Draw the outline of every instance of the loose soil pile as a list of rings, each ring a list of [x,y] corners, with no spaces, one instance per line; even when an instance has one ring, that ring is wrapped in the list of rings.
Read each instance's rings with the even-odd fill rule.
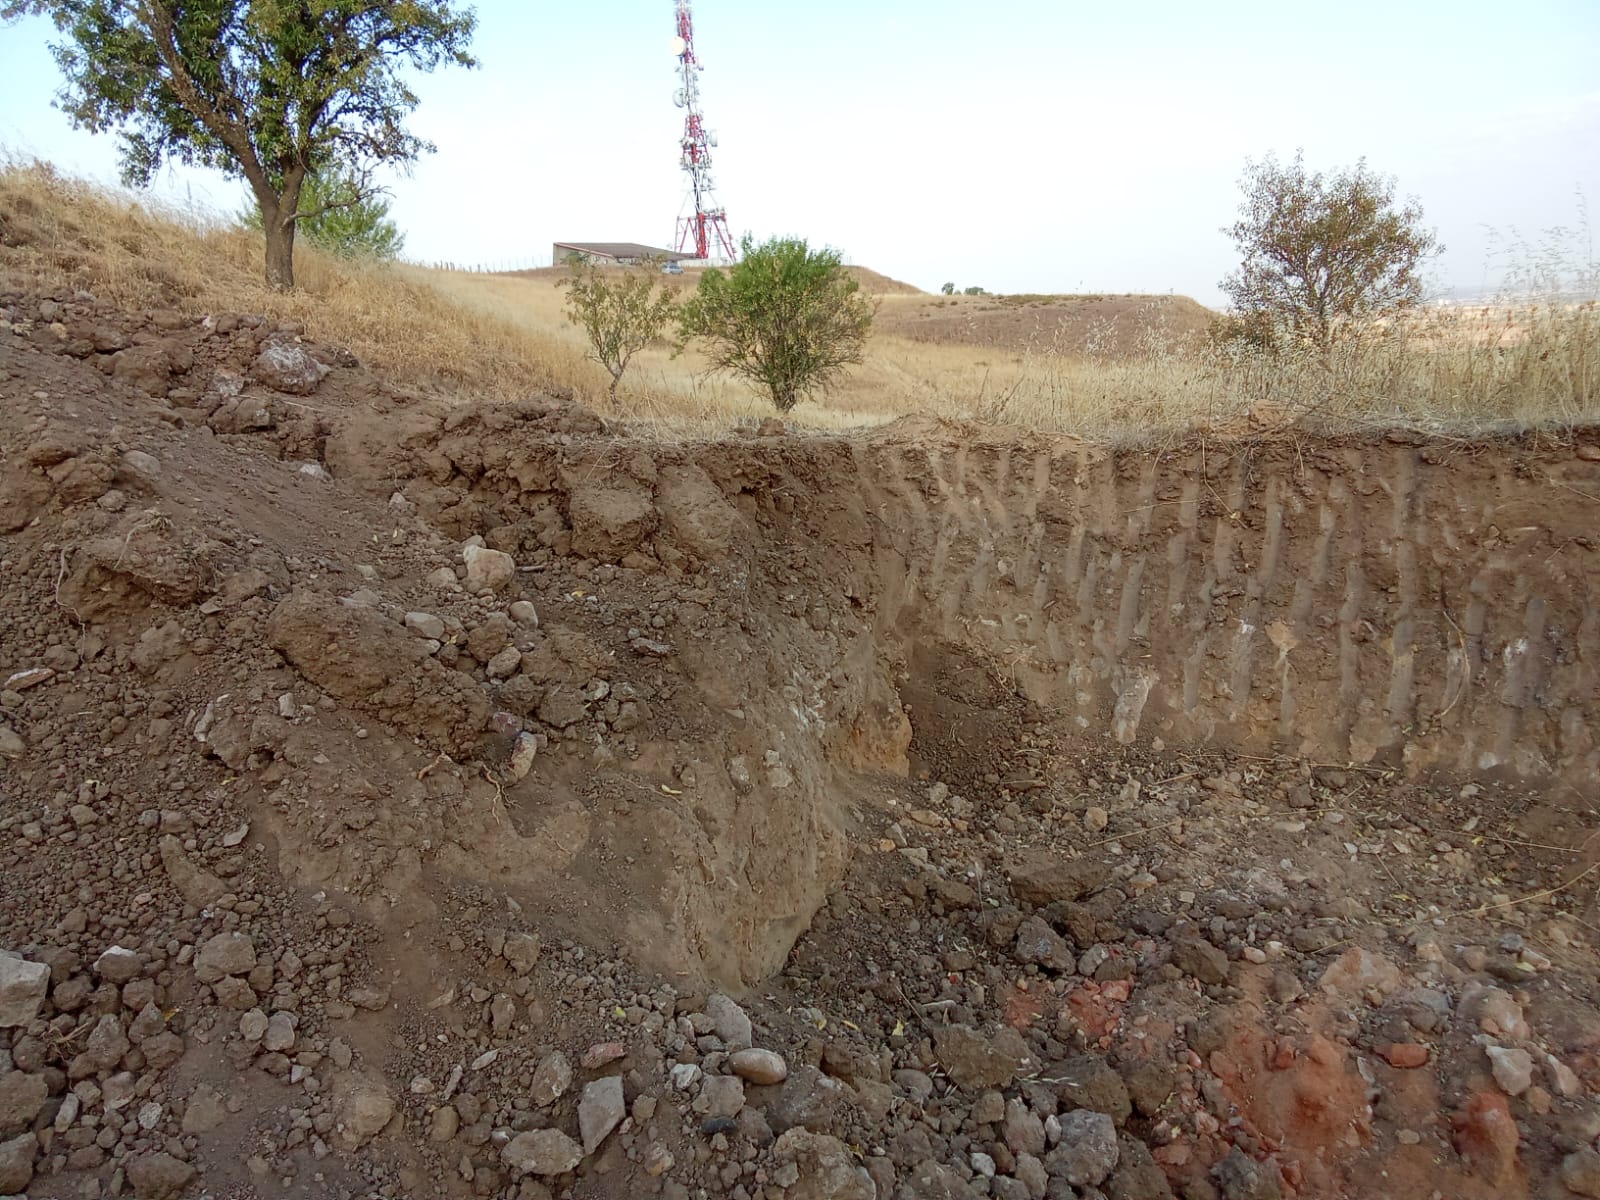
[[[1600,441],[1593,434],[1469,443],[1396,438],[1199,443],[1160,456],[918,421],[857,438],[795,438],[776,423],[719,444],[661,446],[551,398],[489,405],[415,396],[292,326],[239,314],[124,313],[81,292],[0,296],[0,1193],[81,1196],[953,1198],[1067,1199],[1600,1195],[1595,819]]]

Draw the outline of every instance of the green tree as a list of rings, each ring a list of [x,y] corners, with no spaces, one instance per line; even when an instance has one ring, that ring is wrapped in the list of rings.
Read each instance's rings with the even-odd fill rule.
[[[660,280],[656,262],[646,260],[641,266],[620,269],[600,267],[576,254],[569,261],[571,274],[557,285],[567,289],[566,314],[569,321],[583,330],[590,344],[589,357],[604,367],[611,376],[609,396],[615,402],[619,384],[634,354],[660,338],[673,317],[676,297],[672,289]]]
[[[342,164],[364,182],[379,164],[409,161],[433,147],[403,127],[418,98],[401,76],[402,67],[428,72],[442,64],[476,65],[467,50],[477,21],[471,8],[456,12],[451,0],[0,0],[0,18],[46,13],[64,36],[52,49],[66,81],[58,102],[75,125],[95,131],[120,130],[122,174],[129,185],[146,185],[163,163],[171,160],[220,169],[247,181],[260,209],[266,241],[265,272],[269,285],[286,290],[293,287],[293,246],[297,223],[320,214],[302,201],[305,182],[313,172]]]
[[[363,189],[363,183],[352,171],[335,169],[309,172],[301,191],[300,207],[316,215],[299,218],[295,223],[299,234],[312,244],[339,257],[393,260],[403,250],[404,236],[389,215],[389,202],[382,192]],[[239,217],[251,229],[260,230],[264,227],[260,207],[253,199]]]
[[[974,286],[970,286],[962,290],[965,296],[977,296],[986,294],[982,287]]]
[[[1266,328],[1310,345],[1326,355],[1343,332],[1358,327],[1360,320],[1413,306],[1423,298],[1425,262],[1441,250],[1434,232],[1423,227],[1421,205],[1413,198],[1397,206],[1394,179],[1372,173],[1364,160],[1330,175],[1307,171],[1299,151],[1291,163],[1281,164],[1272,156],[1248,162],[1241,184],[1245,195],[1238,220],[1226,230],[1241,251],[1242,264],[1220,284],[1257,342]]]
[[[954,282],[946,282],[941,287],[941,293],[946,296],[950,296],[954,294],[956,290],[956,286]]]
[[[748,234],[743,240],[741,260],[729,269],[706,271],[695,294],[683,307],[680,322],[681,340],[703,339],[714,369],[730,371],[765,389],[779,411],[789,412],[802,398],[833,383],[846,365],[859,363],[875,311],[833,249],[812,250],[802,238],[773,238],[757,246]]]

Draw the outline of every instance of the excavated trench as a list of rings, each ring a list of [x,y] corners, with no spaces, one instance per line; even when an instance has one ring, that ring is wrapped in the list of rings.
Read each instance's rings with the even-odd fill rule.
[[[327,448],[334,473],[402,486],[428,518],[455,537],[473,534],[557,574],[576,560],[597,597],[639,586],[702,617],[673,659],[681,679],[651,744],[634,748],[630,770],[655,769],[692,782],[692,804],[671,787],[583,823],[590,849],[630,901],[611,914],[610,929],[650,961],[699,964],[711,978],[749,984],[774,972],[846,866],[850,817],[874,774],[905,774],[914,731],[929,745],[1021,698],[1031,718],[1100,745],[1106,739],[1158,753],[1203,746],[1331,764],[1383,765],[1413,776],[1500,777],[1537,785],[1591,781],[1598,773],[1600,477],[1593,436],[1466,441],[1403,435],[1193,442],[1170,450],[1113,449],[1062,439],[909,420],[858,438],[763,438],[679,448],[620,440],[547,405],[530,404],[336,430]],[[514,842],[492,850],[464,842],[452,866],[506,880],[551,860]],[[590,765],[523,786],[575,785]]]
[[[99,327],[65,340],[40,320],[0,331],[0,371],[20,381],[0,430],[7,944],[60,968],[49,1028],[76,1032],[8,1043],[57,1091],[128,1013],[157,1022],[183,1073],[255,1090],[244,1111],[277,1111],[284,1093],[231,1008],[274,1006],[335,1108],[385,1100],[359,1145],[395,1116],[411,1161],[404,1194],[445,1194],[448,1177],[487,1195],[506,1178],[492,1133],[515,1123],[549,1050],[621,1072],[656,1119],[614,1137],[572,1195],[823,1194],[815,1179],[848,1176],[855,1195],[1045,1195],[1083,1139],[1048,1135],[1089,1108],[1078,1081],[1101,1080],[1124,1160],[1103,1190],[1109,1195],[1381,1196],[1434,1189],[1478,1200],[1544,1192],[1596,1165],[1593,781],[1600,776],[1600,429],[1473,440],[1404,435],[1196,440],[1160,451],[907,420],[874,433],[672,445],[627,436],[570,403],[456,403],[404,395],[336,364],[311,396],[292,401],[242,375],[271,334],[243,321],[168,323],[170,368],[195,386],[145,394],[83,361],[126,339]],[[741,994],[796,1086],[746,1096],[762,1121],[722,1149],[678,1078],[698,1069],[713,989]],[[197,957],[222,929],[247,934],[263,969],[200,986]],[[162,965],[128,987],[88,992],[114,942]],[[220,1182],[255,1135],[221,1125],[199,1155]],[[849,1096],[816,1144],[788,1100]],[[101,1167],[100,1142],[39,1159],[41,1172]],[[833,1149],[844,1176],[780,1160],[799,1143]],[[551,1122],[586,1134],[574,1087]],[[434,1103],[471,1065],[471,1102]]]

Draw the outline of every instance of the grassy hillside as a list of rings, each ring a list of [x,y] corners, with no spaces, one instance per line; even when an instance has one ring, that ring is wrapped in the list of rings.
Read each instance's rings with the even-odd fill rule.
[[[1600,312],[1593,303],[1437,309],[1375,327],[1328,362],[1297,356],[1275,359],[1207,346],[1205,309],[1181,297],[933,297],[857,267],[881,307],[865,360],[833,393],[795,409],[793,421],[820,429],[879,423],[908,413],[996,421],[1099,437],[1178,435],[1197,428],[1273,426],[1306,419],[1349,424],[1417,423],[1445,427],[1592,419],[1600,410]],[[636,358],[615,411],[605,401],[605,372],[585,359],[584,342],[563,317],[559,270],[493,275],[339,261],[303,245],[297,254],[299,291],[283,296],[264,287],[258,238],[204,215],[163,209],[63,178],[45,166],[0,166],[0,288],[84,288],[129,306],[262,312],[303,321],[319,338],[340,342],[408,384],[450,392],[510,396],[563,389],[602,411],[647,422],[664,435],[703,434],[771,413],[764,400],[739,380],[706,376],[701,357],[657,346]]]

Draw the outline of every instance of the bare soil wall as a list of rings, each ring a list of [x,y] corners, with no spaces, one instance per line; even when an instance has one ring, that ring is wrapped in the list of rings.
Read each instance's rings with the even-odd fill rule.
[[[856,448],[856,484],[873,525],[880,628],[911,638],[984,650],[1039,706],[1122,741],[1217,742],[1257,752],[1458,773],[1507,772],[1526,779],[1592,779],[1600,765],[1595,735],[1600,712],[1600,467],[1592,443],[1558,444],[1527,438],[1475,443],[1397,436],[1194,444],[1177,450],[1113,452],[1068,441],[983,435],[942,442],[890,433]]]

